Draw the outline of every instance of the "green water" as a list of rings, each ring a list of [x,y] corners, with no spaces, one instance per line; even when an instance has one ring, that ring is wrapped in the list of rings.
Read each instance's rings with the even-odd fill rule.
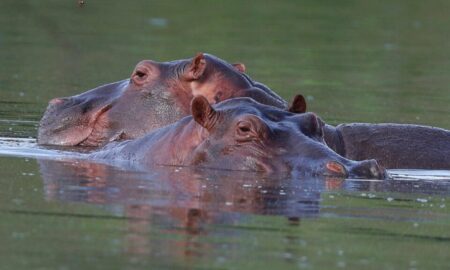
[[[236,176],[169,171],[149,175],[128,170],[75,161],[47,161],[43,159],[0,156],[0,269],[336,269],[449,269],[450,239],[449,178],[376,182],[329,179],[265,179],[255,175]],[[137,62],[143,59],[162,61],[191,57],[200,51],[214,54],[230,62],[244,62],[251,77],[266,84],[288,99],[298,92],[308,97],[309,110],[316,112],[328,123],[355,122],[389,122],[426,124],[450,129],[450,22],[448,1],[202,1],[146,1],[87,0],[84,8],[78,8],[76,0],[1,0],[0,5],[0,137],[35,138],[38,121],[50,98],[73,95],[102,84],[127,78]]]

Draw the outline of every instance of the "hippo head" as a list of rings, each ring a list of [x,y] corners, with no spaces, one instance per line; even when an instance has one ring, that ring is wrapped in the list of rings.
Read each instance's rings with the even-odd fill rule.
[[[375,160],[353,161],[338,155],[324,144],[322,128],[324,124],[321,119],[312,113],[299,114],[261,104],[249,98],[237,98],[221,102],[216,107],[211,106],[206,98],[199,96],[193,99],[191,108],[193,119],[201,126],[200,130],[202,139],[189,158],[189,164],[207,167],[234,170],[241,170],[262,171],[270,173],[288,171],[302,173],[342,177],[373,178],[384,178],[384,170],[379,167]],[[290,109],[295,111],[303,108],[296,108],[295,101]]]
[[[38,143],[50,145],[85,146],[98,146],[114,140],[123,139],[133,139],[142,136],[152,130],[171,123],[190,113],[190,102],[195,95],[204,95],[211,104],[236,96],[250,96],[264,103],[282,108],[286,106],[285,102],[269,89],[258,88],[249,77],[242,73],[245,69],[244,64],[236,64],[232,65],[212,55],[201,53],[191,59],[180,60],[169,62],[157,62],[149,60],[142,61],[136,66],[129,79],[101,86],[81,94],[65,98],[56,98],[50,101],[46,111],[40,123],[38,134]]]

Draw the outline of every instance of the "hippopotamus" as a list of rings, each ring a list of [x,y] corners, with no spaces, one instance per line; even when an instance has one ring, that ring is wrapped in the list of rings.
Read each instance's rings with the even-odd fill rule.
[[[389,169],[450,169],[450,130],[429,126],[410,124],[380,123],[376,124],[370,123],[345,123],[335,126],[325,124],[323,128],[324,138],[325,143],[338,154],[349,159],[354,160],[375,159],[383,167]],[[297,113],[305,113],[307,105],[304,98],[298,95],[295,102],[299,103],[297,112],[292,106],[290,110]]]
[[[352,123],[348,124],[341,124],[335,127],[330,125],[324,125],[324,138],[327,145],[340,155],[353,160],[373,159],[377,160],[381,166],[391,169],[450,169],[450,131],[444,129],[427,126],[408,124],[398,124],[386,123],[380,124],[358,123]]]
[[[42,145],[85,146],[100,146],[112,141],[138,138],[153,130],[176,121],[190,113],[190,102],[195,95],[203,95],[212,104],[234,97],[250,97],[264,104],[271,105],[279,108],[288,109],[288,104],[280,97],[264,85],[253,81],[245,72],[245,67],[242,63],[231,64],[210,54],[199,53],[194,58],[167,62],[158,62],[147,60],[139,62],[132,73],[131,78],[97,87],[81,94],[70,97],[52,99],[49,104],[40,123],[37,142]]]
[[[385,178],[385,172],[375,160],[353,161],[340,156],[324,144],[323,137],[323,121],[313,113],[306,113],[298,114],[271,106],[259,103],[250,98],[235,98],[226,100],[213,106],[209,103],[208,99],[202,96],[195,96],[191,104],[191,115],[183,118],[175,123],[154,131],[141,138],[122,142],[114,142],[91,154],[89,158],[111,161],[139,163],[146,167],[157,165],[184,166],[196,166],[216,169],[229,170],[260,171],[271,174],[288,172],[295,173],[306,173],[314,175],[328,175],[340,177]]]

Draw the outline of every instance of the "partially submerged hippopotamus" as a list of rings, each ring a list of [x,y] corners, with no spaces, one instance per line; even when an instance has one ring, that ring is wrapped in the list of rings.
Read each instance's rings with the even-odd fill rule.
[[[324,137],[327,145],[339,154],[349,159],[357,160],[370,159],[374,159],[378,161],[381,166],[392,169],[396,168],[400,169],[450,169],[450,131],[444,129],[426,126],[407,124],[388,124],[351,123],[353,124],[341,124],[335,127],[329,125],[325,125],[324,130]]]
[[[46,111],[40,123],[38,134],[38,143],[43,145],[90,146],[98,146],[114,140],[138,138],[155,129],[172,123],[189,114],[190,104],[193,97],[197,95],[204,95],[211,104],[235,97],[250,97],[264,104],[286,109],[288,104],[280,97],[264,85],[253,81],[250,77],[244,74],[245,68],[244,64],[236,64],[232,65],[212,55],[199,53],[195,58],[168,62],[158,62],[147,60],[138,63],[129,79],[101,86],[78,95],[65,98],[56,98],[50,101]]]
[[[343,177],[384,178],[385,173],[374,160],[352,161],[338,155],[323,143],[323,123],[314,113],[297,114],[259,103],[249,98],[236,98],[224,101],[213,107],[205,97],[197,96],[192,101],[191,110],[193,116],[188,116],[173,124],[157,130],[141,138],[130,141],[110,144],[100,151],[91,154],[91,158],[124,161],[141,164],[147,167],[155,165],[198,166],[219,169],[261,171],[271,173],[285,172],[321,174]]]

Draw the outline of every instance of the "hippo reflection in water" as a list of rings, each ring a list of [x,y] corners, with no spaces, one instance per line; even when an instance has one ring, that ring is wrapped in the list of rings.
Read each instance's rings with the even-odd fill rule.
[[[192,116],[188,116],[173,124],[155,131],[141,138],[130,141],[112,143],[101,150],[92,154],[90,158],[125,161],[142,164],[148,167],[154,165],[197,166],[218,169],[260,171],[271,173],[290,172],[294,174],[302,173],[343,177],[378,178],[384,178],[385,173],[374,160],[352,161],[338,155],[323,143],[323,122],[313,113],[297,114],[258,103],[251,98],[237,98],[224,101],[213,107],[204,96],[198,96],[193,99],[191,107]]]
[[[129,79],[101,86],[78,95],[65,98],[56,98],[50,101],[46,111],[40,123],[38,135],[38,143],[43,145],[90,146],[99,146],[111,141],[117,140],[138,138],[155,129],[175,122],[190,113],[190,102],[195,95],[204,95],[210,103],[216,103],[234,97],[250,97],[264,104],[286,109],[287,103],[263,84],[257,83],[244,74],[245,67],[242,63],[232,65],[212,55],[206,54],[199,54],[192,59],[178,60],[170,62],[158,62],[147,60],[138,63]]]

